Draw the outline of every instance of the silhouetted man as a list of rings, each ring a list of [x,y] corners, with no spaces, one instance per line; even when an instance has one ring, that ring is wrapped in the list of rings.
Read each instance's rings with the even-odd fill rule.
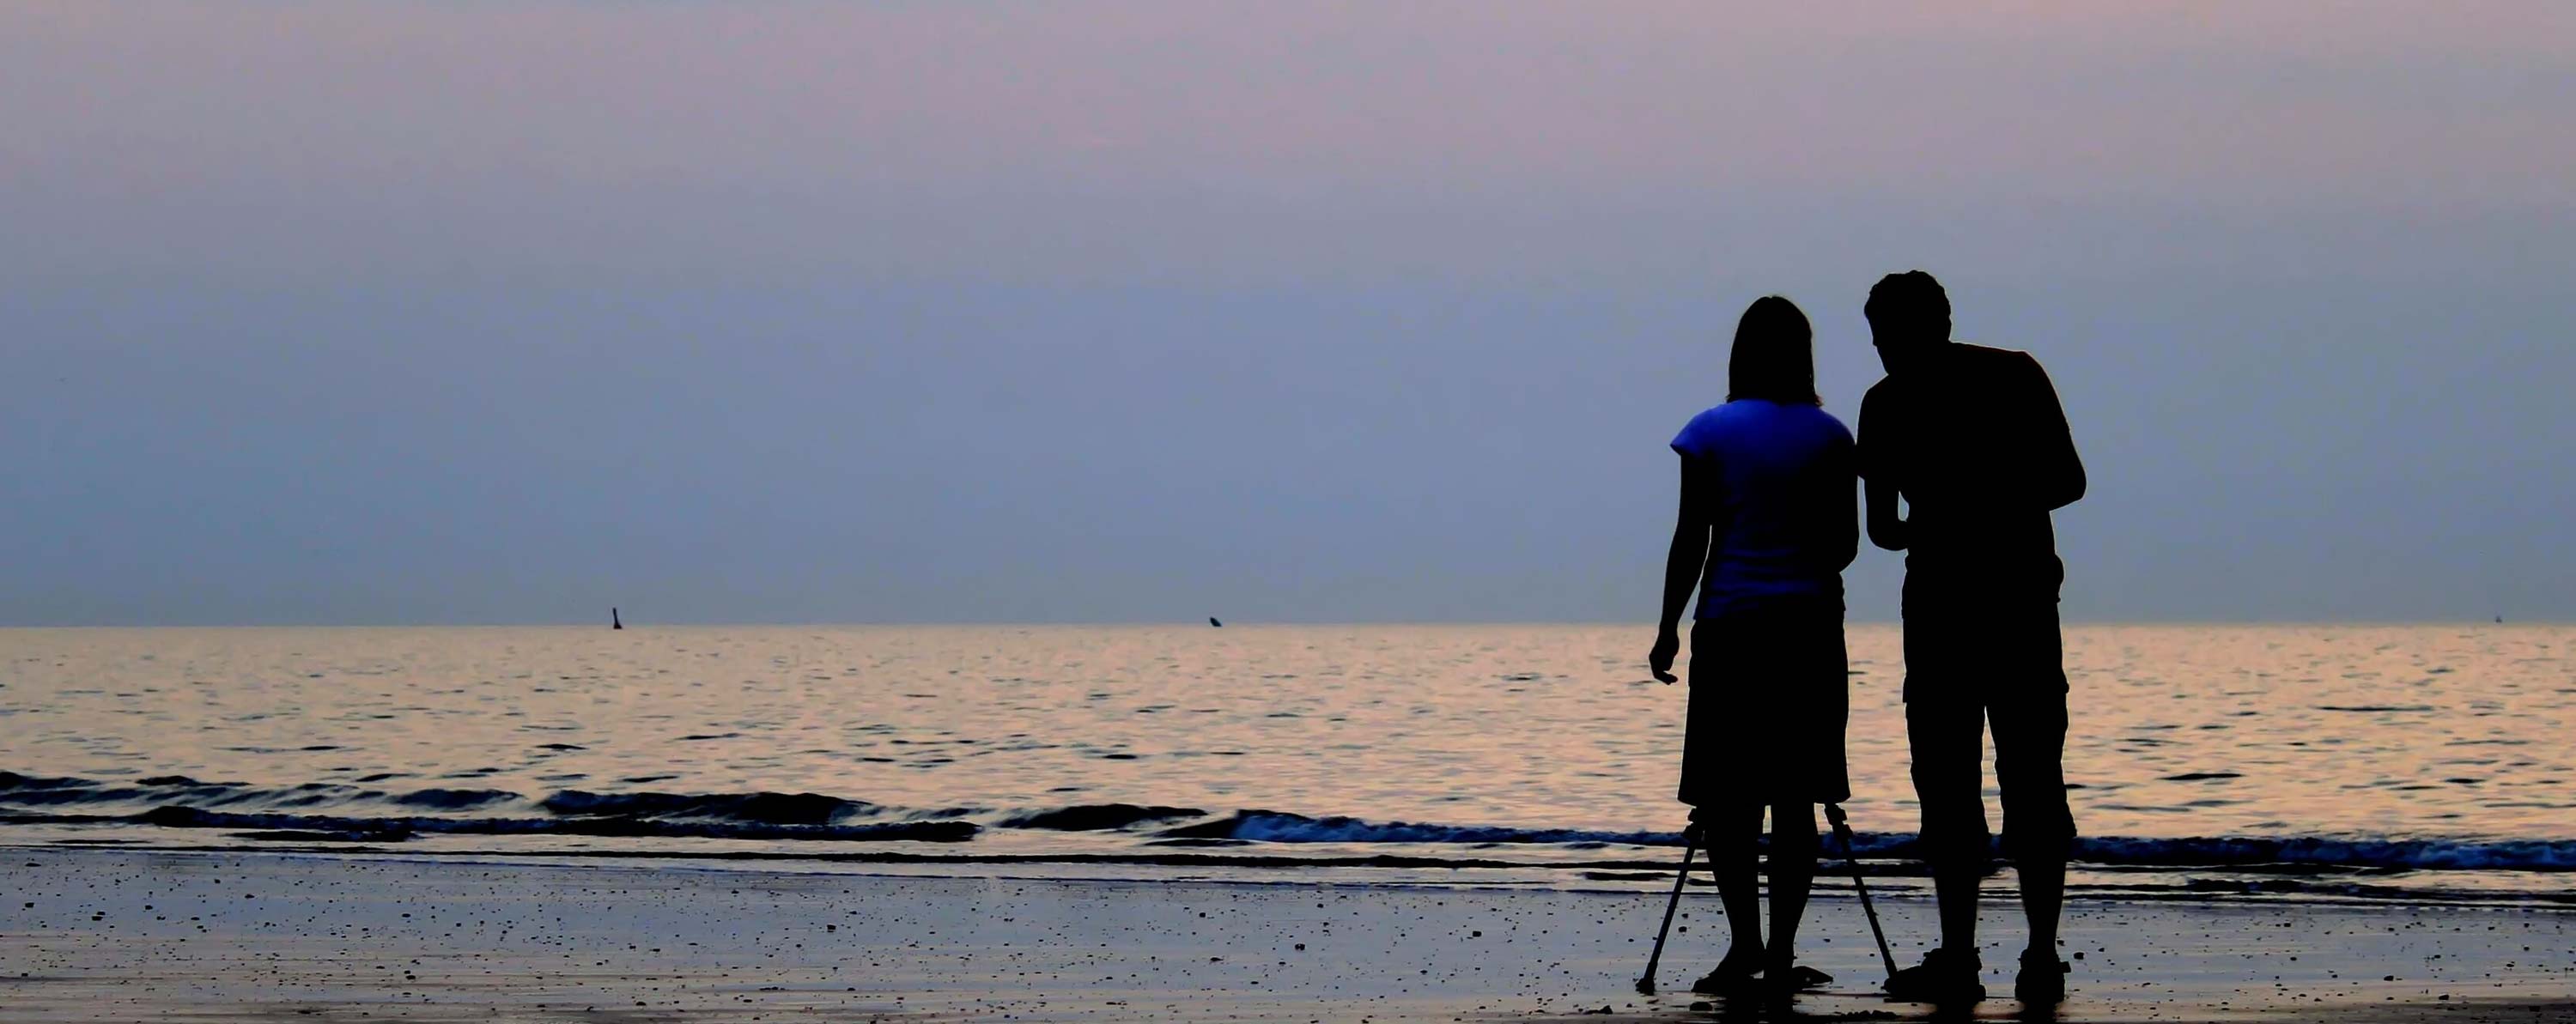
[[[2054,953],[2068,847],[2074,835],[2060,767],[2068,718],[2057,603],[2064,570],[2055,552],[2050,512],[2083,496],[2085,476],[2052,384],[2039,363],[2025,353],[1953,342],[1947,293],[1928,273],[1913,271],[1887,276],[1872,289],[1864,310],[1888,376],[1868,391],[1860,412],[1857,456],[1865,486],[1867,534],[1879,548],[1908,551],[1903,598],[1905,698],[1913,778],[1921,808],[1920,846],[1934,873],[1943,944],[1889,980],[1892,996],[1933,1001],[1969,1001],[1984,997],[1975,934],[1979,882],[1989,855],[1981,767],[1985,729],[1991,724],[2003,810],[2003,846],[2018,870],[2030,932],[2015,992],[2026,1003],[2052,1004],[2063,997],[2065,965]]]

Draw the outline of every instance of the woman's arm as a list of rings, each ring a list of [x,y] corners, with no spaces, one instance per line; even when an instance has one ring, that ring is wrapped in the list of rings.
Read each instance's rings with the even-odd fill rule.
[[[1713,524],[1714,503],[1708,492],[1713,469],[1697,465],[1693,459],[1685,455],[1681,461],[1681,487],[1674,534],[1668,552],[1658,636],[1648,661],[1656,678],[1669,684],[1677,679],[1669,671],[1679,650],[1678,624],[1699,584],[1707,555]]]

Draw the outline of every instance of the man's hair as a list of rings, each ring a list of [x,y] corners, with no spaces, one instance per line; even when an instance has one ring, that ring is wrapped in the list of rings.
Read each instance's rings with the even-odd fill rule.
[[[1822,405],[1814,386],[1811,324],[1793,302],[1774,294],[1757,299],[1741,317],[1732,347],[1729,366],[1729,401],[1750,398],[1789,404]]]
[[[1945,290],[1932,276],[1920,269],[1886,275],[1871,290],[1864,306],[1864,315],[1874,325],[1899,326],[1949,321],[1951,309]]]

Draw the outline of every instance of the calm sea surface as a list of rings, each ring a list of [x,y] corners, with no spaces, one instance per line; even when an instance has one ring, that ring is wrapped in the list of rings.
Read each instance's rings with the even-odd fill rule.
[[[0,630],[0,843],[359,846],[424,851],[566,852],[1147,863],[1271,869],[1291,857],[1412,868],[1458,861],[1590,872],[1661,860],[1684,811],[1673,801],[1685,690],[1648,681],[1640,663],[1649,629],[1517,625],[1348,627],[912,627]],[[2549,626],[2075,626],[2066,630],[2074,719],[2066,766],[2088,866],[2116,875],[2304,876],[2290,888],[2367,894],[2381,885],[2540,892],[2576,868],[2576,628]],[[1851,812],[1866,851],[1901,865],[1916,821],[1906,774],[1897,628],[1852,627]]]

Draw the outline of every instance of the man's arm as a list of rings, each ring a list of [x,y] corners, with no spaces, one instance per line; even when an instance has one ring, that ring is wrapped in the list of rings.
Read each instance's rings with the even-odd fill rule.
[[[1713,468],[1700,466],[1691,457],[1681,457],[1681,487],[1674,534],[1669,546],[1657,640],[1650,653],[1650,668],[1658,679],[1668,683],[1676,681],[1669,671],[1679,649],[1678,623],[1701,579],[1711,535],[1715,503],[1711,494]]]
[[[1857,557],[1861,527],[1859,507],[1855,502],[1852,488],[1857,472],[1857,454],[1855,445],[1847,443],[1835,446],[1825,468],[1834,505],[1820,520],[1820,527],[1828,531],[1822,547],[1832,570],[1838,573],[1847,568]]]
[[[1864,490],[1867,513],[1867,531],[1872,544],[1884,550],[1903,551],[1909,547],[1909,524],[1899,515],[1898,506],[1899,490],[1896,485],[1878,478],[1865,478]]]
[[[1858,473],[1864,483],[1867,535],[1874,546],[1891,551],[1906,551],[1910,541],[1908,523],[1898,514],[1900,490],[1889,462],[1884,418],[1876,413],[1880,406],[1880,387],[1874,387],[1864,397],[1860,412],[1855,457]]]
[[[2087,488],[2086,473],[2071,438],[2071,432],[2058,396],[2044,368],[2035,360],[2025,355],[2033,380],[2033,407],[2036,444],[2031,467],[2033,495],[2044,509],[2054,510],[2071,504],[2083,498]]]

